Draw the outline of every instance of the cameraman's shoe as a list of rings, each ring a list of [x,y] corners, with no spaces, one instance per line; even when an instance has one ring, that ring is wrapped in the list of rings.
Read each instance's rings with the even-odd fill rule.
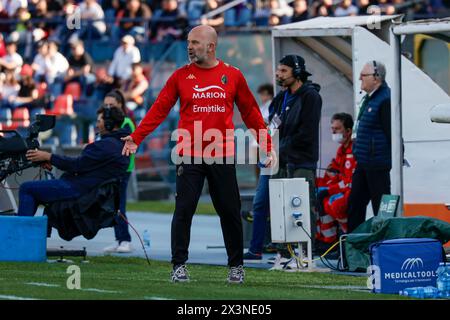
[[[133,251],[131,244],[129,241],[121,241],[119,246],[117,247],[116,252],[119,253],[129,253]]]
[[[120,244],[119,243],[117,240],[116,242],[111,245],[106,247],[103,249],[104,253],[115,253]]]

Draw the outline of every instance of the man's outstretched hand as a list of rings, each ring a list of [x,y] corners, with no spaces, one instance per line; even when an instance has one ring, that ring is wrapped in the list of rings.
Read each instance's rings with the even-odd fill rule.
[[[128,156],[131,154],[135,154],[137,150],[138,146],[137,145],[133,140],[131,136],[127,136],[120,139],[123,141],[125,141],[125,143],[122,151],[122,155]]]

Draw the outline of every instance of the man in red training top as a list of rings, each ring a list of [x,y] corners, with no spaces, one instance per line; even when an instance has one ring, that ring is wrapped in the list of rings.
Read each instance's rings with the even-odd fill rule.
[[[233,111],[236,104],[247,127],[256,131],[256,137],[267,156],[264,162],[265,167],[273,167],[276,162],[276,155],[271,146],[271,140],[257,104],[240,70],[216,58],[217,34],[211,26],[197,26],[190,31],[187,42],[190,63],[175,71],[169,79],[151,108],[135,131],[130,136],[123,138],[126,142],[123,151],[125,155],[135,153],[139,145],[167,116],[175,102],[180,98],[180,117],[178,131],[177,155],[183,160],[177,161],[176,194],[176,203],[171,229],[171,241],[173,270],[170,277],[173,282],[190,281],[185,264],[188,259],[188,250],[191,224],[203,186],[205,177],[208,179],[209,190],[215,208],[220,218],[224,240],[228,256],[228,283],[242,283],[244,279],[243,260],[243,236],[240,212],[240,198],[234,161],[234,138]]]
[[[352,116],[346,113],[335,113],[331,120],[332,140],[340,144],[335,157],[328,167],[324,177],[318,178],[316,180],[319,215],[317,223],[316,248],[318,254],[324,253],[330,246],[330,245],[338,240],[338,235],[347,233],[348,201],[351,190],[352,178],[356,166],[356,162],[352,152],[352,130],[354,122]]]

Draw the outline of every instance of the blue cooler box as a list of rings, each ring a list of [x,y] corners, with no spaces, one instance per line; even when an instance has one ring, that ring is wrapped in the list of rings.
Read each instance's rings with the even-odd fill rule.
[[[399,239],[387,240],[370,245],[370,253],[372,268],[373,292],[380,293],[391,293],[398,294],[400,290],[411,287],[415,287],[436,286],[436,282],[437,276],[436,271],[443,260],[443,250],[442,245],[437,239],[419,238],[407,238],[403,239]]]
[[[21,262],[25,261],[32,262],[42,262],[46,261],[47,227],[47,216],[31,217],[5,216],[0,216],[0,261],[12,261]]]

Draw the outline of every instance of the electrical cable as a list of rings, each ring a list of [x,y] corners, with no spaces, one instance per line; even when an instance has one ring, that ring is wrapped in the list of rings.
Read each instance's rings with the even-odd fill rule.
[[[313,241],[311,235],[304,229],[303,225],[300,226],[306,234],[310,239],[312,241]]]
[[[143,242],[137,231],[133,226],[119,210],[118,212],[119,216],[131,227],[136,234],[140,242],[144,252],[148,265],[151,265],[149,259]]]

